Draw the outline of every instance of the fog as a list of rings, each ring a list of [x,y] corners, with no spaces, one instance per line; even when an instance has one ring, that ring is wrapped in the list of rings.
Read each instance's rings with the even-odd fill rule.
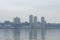
[[[36,16],[34,15],[38,16],[38,21],[40,21],[40,17],[43,16],[46,18],[47,22],[51,22],[55,23],[53,22],[58,23],[60,22],[60,0],[0,0],[0,22],[2,22],[6,20],[14,21],[13,20],[13,18],[17,16],[20,17],[21,17],[22,22],[27,21],[28,21],[29,18],[28,18],[30,14],[34,14],[32,15]]]

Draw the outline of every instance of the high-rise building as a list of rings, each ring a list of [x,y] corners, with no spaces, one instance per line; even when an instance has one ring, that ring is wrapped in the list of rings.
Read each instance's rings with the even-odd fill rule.
[[[33,15],[31,15],[30,14],[29,19],[30,27],[33,23]]]
[[[41,17],[41,23],[45,22],[45,18],[43,17]]]
[[[16,17],[15,19],[14,17],[14,24],[20,24],[20,18]]]
[[[34,19],[34,24],[37,24],[37,16],[35,16]]]
[[[34,19],[34,26],[37,26],[37,16],[35,16]]]
[[[41,28],[45,28],[45,22],[46,22],[44,17],[41,17]]]

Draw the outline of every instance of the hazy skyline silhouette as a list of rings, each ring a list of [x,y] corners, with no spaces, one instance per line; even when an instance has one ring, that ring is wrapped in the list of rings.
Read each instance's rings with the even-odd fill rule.
[[[28,20],[28,16],[31,14],[38,16],[38,21],[40,21],[40,17],[43,16],[45,17],[47,22],[51,22],[55,23],[53,22],[57,23],[55,22],[60,23],[60,14],[59,16],[60,12],[60,0],[0,0],[0,20],[1,22],[7,20],[13,21],[12,20],[12,18],[17,17],[15,16],[21,17],[21,21],[23,22]]]

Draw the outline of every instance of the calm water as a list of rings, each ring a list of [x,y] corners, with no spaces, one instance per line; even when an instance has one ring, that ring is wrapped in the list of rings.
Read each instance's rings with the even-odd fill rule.
[[[19,29],[21,30],[17,31],[19,30],[15,31],[14,33],[14,29],[0,29],[0,40],[14,40],[15,36],[16,38],[17,36],[16,34],[19,34],[17,33],[15,33],[18,31],[19,33],[20,35],[18,35],[18,36],[20,39],[21,40],[29,40],[29,30],[27,29]],[[49,29],[48,31],[47,29],[45,36],[45,40],[60,40],[60,30],[58,29]],[[41,40],[41,30],[37,29],[37,40]],[[34,40],[34,39],[33,38],[33,40]]]

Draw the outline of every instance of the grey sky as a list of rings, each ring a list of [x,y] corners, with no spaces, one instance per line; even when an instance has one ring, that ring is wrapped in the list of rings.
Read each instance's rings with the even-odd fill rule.
[[[21,17],[21,19],[23,22],[28,20],[29,15],[32,14],[35,16],[35,15],[38,16],[38,21],[40,21],[41,16],[44,16],[45,17],[47,22],[55,22],[59,23],[60,21],[60,0],[0,0],[0,20],[1,22],[5,20],[9,20],[12,21],[14,17],[19,16],[17,17]]]

